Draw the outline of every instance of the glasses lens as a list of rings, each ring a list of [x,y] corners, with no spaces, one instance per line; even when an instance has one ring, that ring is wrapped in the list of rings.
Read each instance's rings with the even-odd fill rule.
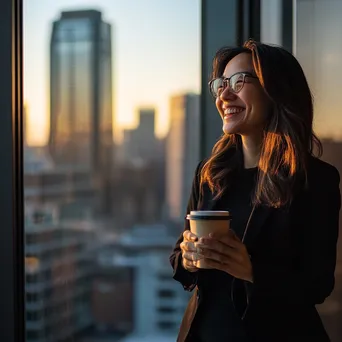
[[[235,74],[237,75],[233,75],[230,80],[230,88],[231,88],[233,92],[238,93],[242,88],[244,84],[244,75],[242,74]]]
[[[222,78],[215,78],[211,83],[211,89],[210,89],[213,96],[216,97],[220,96],[220,95],[224,89],[224,83]]]

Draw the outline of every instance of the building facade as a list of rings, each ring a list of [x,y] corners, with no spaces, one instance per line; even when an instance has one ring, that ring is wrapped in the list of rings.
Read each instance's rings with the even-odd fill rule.
[[[47,342],[68,341],[79,335],[92,325],[92,319],[90,303],[91,283],[93,272],[93,266],[92,262],[95,248],[93,232],[87,221],[61,220],[58,216],[58,208],[26,206],[25,225],[25,249],[26,311],[26,342]]]
[[[121,160],[123,164],[132,164],[136,165],[147,164],[151,162],[160,162],[162,158],[161,148],[162,142],[155,136],[155,130],[156,112],[154,108],[138,108],[138,126],[134,129],[125,129],[123,132],[123,141],[121,145]]]
[[[75,168],[71,171],[60,167],[56,169],[43,148],[26,147],[25,156],[24,180],[25,184],[25,250],[26,342],[68,341],[92,326],[93,322],[91,312],[91,283],[94,272],[94,266],[93,262],[95,253],[99,247],[95,232],[100,232],[100,221],[94,221],[94,216],[100,209],[99,191],[95,185],[89,171],[81,168]]]
[[[93,10],[77,11],[62,12],[60,18],[53,23],[50,45],[50,130],[49,146],[51,155],[57,165],[79,165],[97,172],[106,170],[110,173],[110,162],[112,158],[113,137],[112,124],[112,78],[111,25],[103,21],[101,12]]]
[[[173,220],[177,221],[183,219],[185,214],[195,170],[200,158],[199,152],[200,150],[199,136],[200,120],[200,99],[199,95],[193,94],[174,95],[170,100],[170,126],[167,138],[166,145],[166,204],[169,216]]]
[[[128,232],[111,241],[107,238],[107,244],[97,253],[97,276],[94,280],[93,297],[97,307],[94,311],[95,325],[108,330],[119,330],[128,335],[127,339],[151,341],[159,335],[161,339],[166,336],[171,336],[175,341],[180,323],[190,295],[172,279],[172,270],[167,265],[170,248],[175,238],[166,226],[160,225],[137,225]],[[116,292],[122,288],[120,300]],[[108,301],[113,303],[112,307],[107,306]],[[103,292],[105,288],[107,295]],[[123,338],[122,342],[127,340]]]

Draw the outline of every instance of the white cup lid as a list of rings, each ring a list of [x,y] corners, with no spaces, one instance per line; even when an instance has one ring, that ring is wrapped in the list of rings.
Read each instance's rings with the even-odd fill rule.
[[[230,216],[230,215],[229,211],[192,211],[191,210],[190,215],[203,216]]]

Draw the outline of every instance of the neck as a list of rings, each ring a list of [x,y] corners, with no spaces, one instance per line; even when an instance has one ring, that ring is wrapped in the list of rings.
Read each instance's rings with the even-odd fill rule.
[[[250,168],[257,167],[259,162],[261,150],[262,141],[262,137],[245,136],[241,136],[242,140],[242,145],[244,160],[244,168]]]

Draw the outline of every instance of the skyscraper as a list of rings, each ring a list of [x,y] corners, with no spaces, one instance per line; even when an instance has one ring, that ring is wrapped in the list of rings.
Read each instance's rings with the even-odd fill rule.
[[[170,218],[176,221],[184,217],[188,199],[190,194],[191,185],[195,169],[199,161],[199,112],[200,108],[199,95],[194,94],[174,95],[170,101],[170,129],[167,137],[166,158],[166,202]]]
[[[103,21],[101,12],[93,10],[62,12],[59,20],[55,21],[53,25],[50,46],[50,130],[49,147],[51,155],[57,166],[68,166],[75,165],[83,167],[91,171],[108,170],[112,156],[111,150],[113,145],[112,132],[112,83],[111,70],[112,66],[111,45],[111,25]]]
[[[145,163],[149,163],[153,161],[159,161],[161,157],[160,146],[161,143],[158,140],[155,135],[155,120],[156,114],[154,108],[140,108],[138,113],[139,117],[139,124],[137,128],[132,130],[124,130],[123,153],[123,158],[125,162],[133,162],[138,160]]]

